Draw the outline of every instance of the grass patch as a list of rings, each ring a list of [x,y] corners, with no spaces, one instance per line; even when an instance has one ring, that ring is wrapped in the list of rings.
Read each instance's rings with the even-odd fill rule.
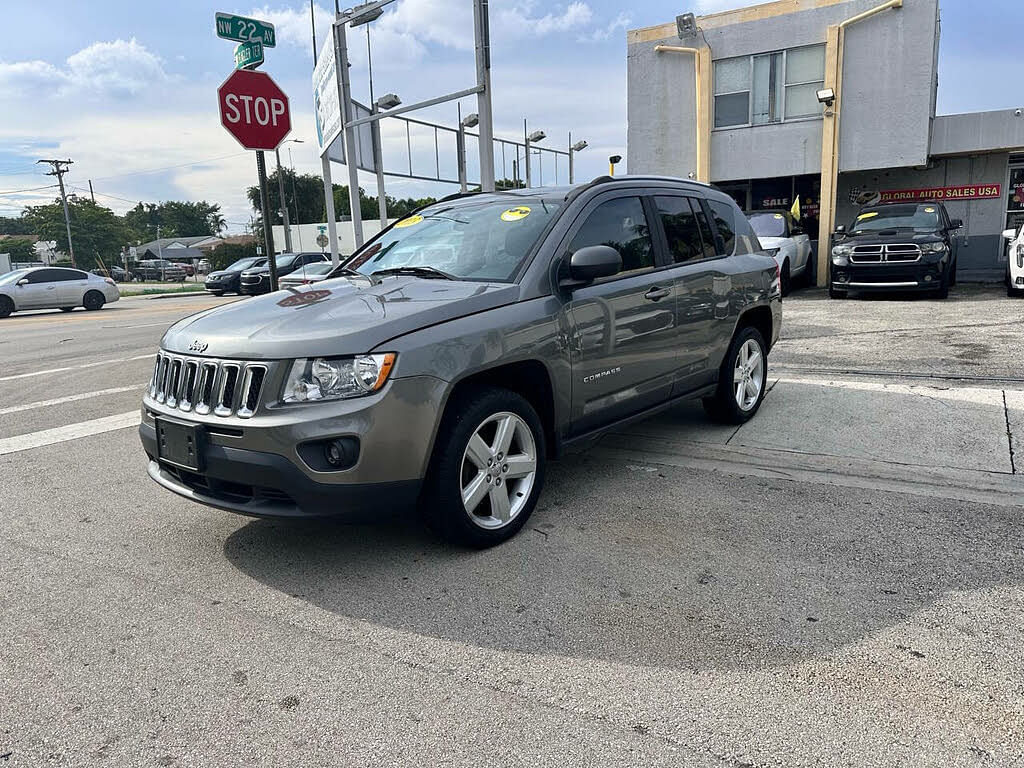
[[[121,290],[121,296],[154,295],[172,293],[192,293],[205,291],[205,286],[201,284],[185,284],[178,287],[150,287],[132,288]]]

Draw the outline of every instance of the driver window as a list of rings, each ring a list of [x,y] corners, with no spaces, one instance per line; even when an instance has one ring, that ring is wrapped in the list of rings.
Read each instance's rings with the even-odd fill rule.
[[[625,197],[615,199],[601,204],[590,214],[572,239],[569,249],[570,253],[585,247],[599,245],[608,245],[618,250],[622,258],[622,269],[619,275],[653,268],[655,264],[650,229],[639,197]]]

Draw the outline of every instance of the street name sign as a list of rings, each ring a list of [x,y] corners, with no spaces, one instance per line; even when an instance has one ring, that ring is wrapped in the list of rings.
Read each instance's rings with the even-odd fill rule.
[[[218,98],[222,125],[247,149],[268,151],[274,150],[291,130],[289,103],[287,97],[267,73],[250,70],[235,70],[218,89]]]
[[[259,41],[241,42],[236,48],[234,54],[235,65],[236,69],[254,69],[264,62],[263,44]]]
[[[215,16],[217,36],[222,38],[239,42],[260,42],[265,47],[276,47],[276,38],[274,26],[267,22],[232,14],[217,12]]]

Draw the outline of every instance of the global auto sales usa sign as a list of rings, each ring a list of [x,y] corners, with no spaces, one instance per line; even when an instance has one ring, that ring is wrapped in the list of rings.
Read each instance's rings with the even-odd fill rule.
[[[922,200],[963,201],[997,198],[1001,197],[1001,184],[981,184],[979,185],[969,185],[880,191],[880,202],[896,202],[905,201],[910,202]]]

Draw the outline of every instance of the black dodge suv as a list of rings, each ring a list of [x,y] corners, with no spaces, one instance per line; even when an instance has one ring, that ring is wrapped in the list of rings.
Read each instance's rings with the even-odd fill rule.
[[[270,285],[269,264],[265,263],[263,265],[246,269],[240,273],[240,294],[258,295],[270,292]],[[283,276],[299,270],[308,264],[330,260],[322,252],[307,252],[305,253],[282,253],[277,255],[275,264],[278,276]]]
[[[837,226],[831,257],[830,298],[846,298],[848,291],[929,291],[939,298],[947,298],[950,285],[956,285],[957,252],[958,244],[955,232],[963,226],[959,219],[951,219],[941,202],[934,201],[878,203],[862,208],[849,228]]]

